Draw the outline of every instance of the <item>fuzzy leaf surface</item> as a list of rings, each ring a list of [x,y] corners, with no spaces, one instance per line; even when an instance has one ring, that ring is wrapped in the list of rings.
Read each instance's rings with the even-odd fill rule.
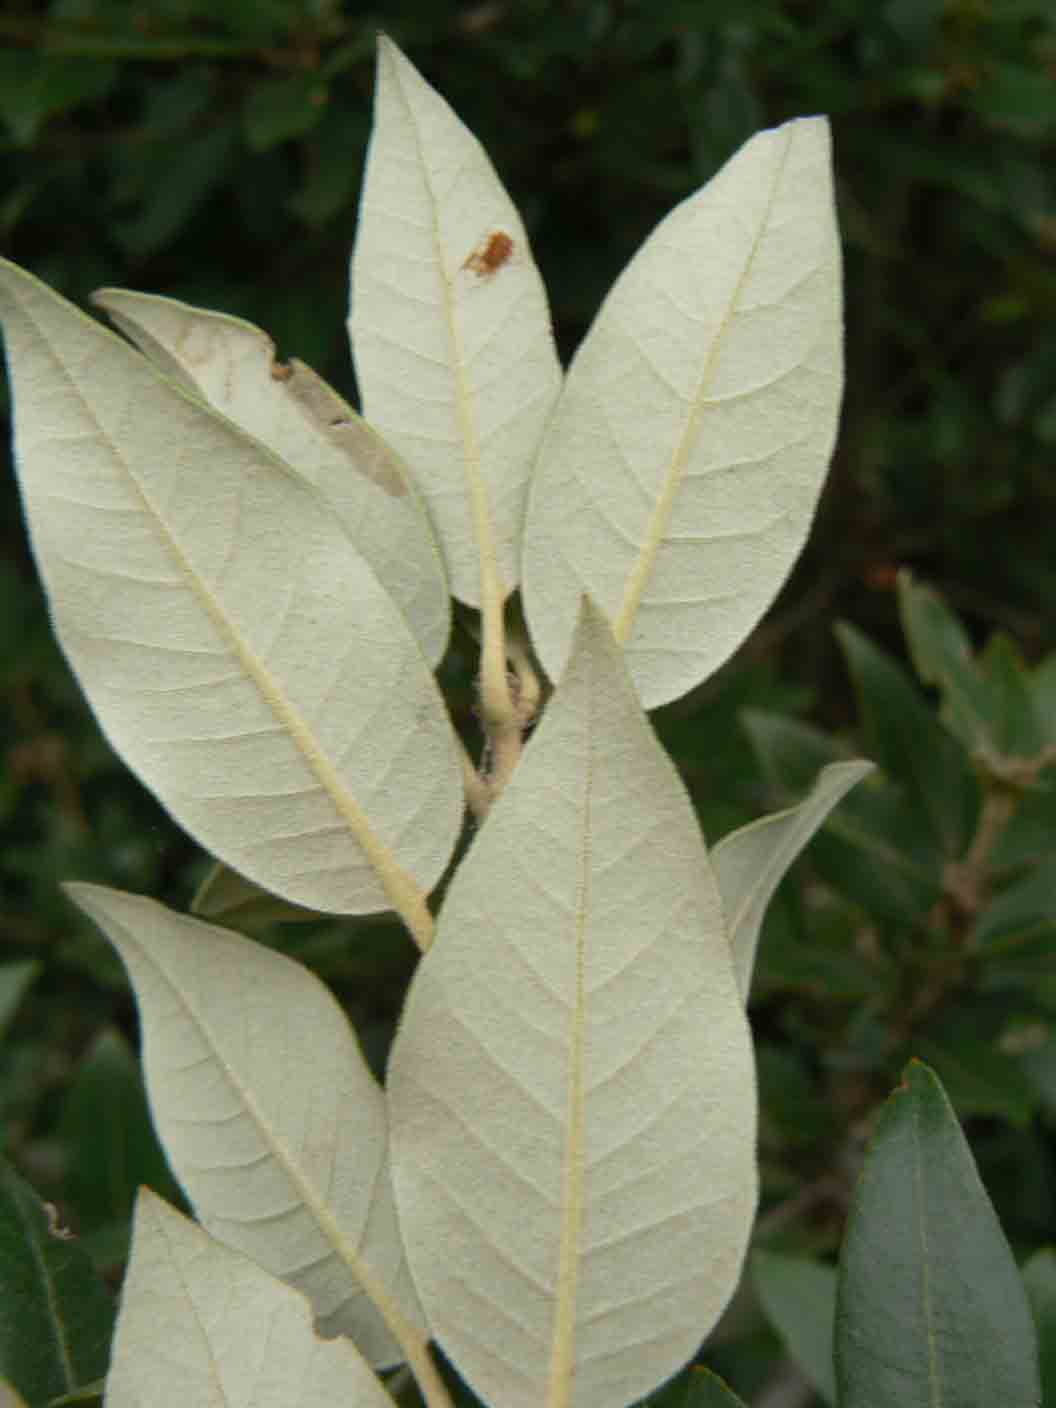
[[[754,1069],[743,1005],[736,988],[716,885],[689,798],[642,713],[615,640],[600,613],[589,607],[570,666],[508,787],[492,810],[446,896],[435,942],[418,967],[391,1057],[388,1078],[396,1194],[411,1266],[433,1334],[489,1408],[618,1408],[648,1393],[690,1358],[734,1292],[756,1199]]]
[[[830,764],[821,771],[809,796],[797,806],[766,816],[723,837],[710,854],[724,907],[735,971],[742,998],[747,1001],[761,925],[768,905],[785,873],[848,791],[874,768],[867,760]]]
[[[307,1301],[247,1258],[220,1244],[144,1187],[137,1202],[131,1258],[126,1276],[105,1399],[106,1408],[212,1408],[237,1404],[241,1408],[392,1408],[392,1401],[355,1347],[346,1339],[324,1341],[314,1333]]]
[[[145,1076],[155,1122],[171,1165],[208,1231],[308,1295],[323,1333],[348,1333],[372,1363],[392,1363],[400,1358],[379,1319],[376,1302],[388,1301],[403,1318],[420,1325],[420,1311],[406,1272],[391,1191],[387,1147],[387,1118],[382,1093],[368,1070],[348,1021],[325,986],[305,968],[251,940],[168,910],[151,900],[91,885],[68,885],[69,896],[105,931],[127,967],[140,1010]]]
[[[443,547],[453,594],[471,605],[480,605],[482,562],[492,562],[505,594],[517,586],[526,481],[561,380],[545,292],[517,211],[480,144],[396,47],[384,38],[379,43],[374,128],[369,149],[352,271],[349,331],[365,417],[406,460],[426,498]]]
[[[96,294],[93,299],[160,370],[265,444],[306,481],[314,485],[333,508],[358,553],[364,557],[406,617],[429,662],[435,666],[444,652],[450,624],[450,600],[440,554],[422,505],[399,458],[334,390],[302,362],[277,363],[274,344],[264,332],[243,320],[162,297],[109,288]]]
[[[534,645],[551,678],[561,674],[583,592],[589,593],[611,620],[646,708],[677,698],[712,673],[746,637],[772,601],[804,543],[833,446],[842,384],[840,256],[833,202],[829,130],[824,119],[798,119],[753,137],[704,188],[667,215],[619,277],[573,362],[543,442],[529,497],[523,569],[525,607]]]
[[[14,390],[16,456],[32,541],[60,641],[111,743],[189,832],[224,861],[286,898],[324,911],[358,913],[390,908],[393,889],[431,888],[448,860],[462,820],[462,782],[450,726],[433,677],[400,612],[318,494],[259,443],[155,371],[146,359],[28,274],[0,262],[0,305]]]

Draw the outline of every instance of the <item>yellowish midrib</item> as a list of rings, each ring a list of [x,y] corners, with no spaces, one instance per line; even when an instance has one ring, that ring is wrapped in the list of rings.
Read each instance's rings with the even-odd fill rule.
[[[721,323],[713,339],[700,374],[695,395],[681,435],[664,477],[660,493],[649,516],[642,546],[627,577],[621,604],[612,624],[614,633],[621,646],[629,638],[639,606],[654,572],[657,557],[666,538],[677,497],[707,404],[707,393],[726,331],[735,313],[743,290],[750,276],[762,238],[769,225],[776,192],[780,187],[791,143],[791,136],[787,134],[784,148],[768,196],[767,204],[740,274],[731,294]]]
[[[419,166],[427,189],[434,251],[439,272],[443,305],[442,314],[449,345],[456,419],[463,449],[462,460],[465,489],[474,539],[479,554],[481,610],[486,611],[490,602],[504,600],[505,593],[498,569],[490,498],[482,470],[482,459],[473,392],[469,379],[464,348],[456,314],[453,282],[448,255],[438,223],[440,200],[434,188],[417,116],[398,78],[397,83],[415,139]]]
[[[419,889],[411,877],[399,866],[389,848],[384,844],[320,747],[312,730],[224,611],[221,602],[197,572],[113,439],[109,436],[41,324],[25,308],[22,312],[51,358],[54,366],[109,449],[112,464],[118,467],[185,583],[221,638],[225,642],[303,758],[378,877],[384,891],[399,913],[407,918],[408,900]],[[191,400],[174,387],[173,394]],[[208,417],[208,408],[195,406]]]
[[[237,1071],[224,1057],[211,1028],[179,985],[147,950],[140,948],[143,958],[157,969],[203,1041],[212,1053],[241,1107],[249,1116],[267,1150],[286,1176],[297,1200],[309,1213],[326,1242],[340,1258],[362,1290],[375,1306],[397,1341],[402,1343],[409,1333],[414,1339],[420,1338],[419,1332],[405,1319],[374,1270],[349,1240],[321,1193],[307,1177],[282,1137],[273,1127]],[[379,1160],[384,1160],[386,1155],[384,1149],[378,1151]]]
[[[570,1017],[566,1117],[567,1121],[562,1174],[560,1234],[557,1289],[552,1328],[551,1351],[545,1408],[568,1408],[572,1394],[575,1369],[578,1281],[585,1178],[585,1103],[584,1074],[586,1015],[586,940],[591,900],[593,757],[588,746],[583,797],[583,814],[573,935],[575,972],[573,1000]]]

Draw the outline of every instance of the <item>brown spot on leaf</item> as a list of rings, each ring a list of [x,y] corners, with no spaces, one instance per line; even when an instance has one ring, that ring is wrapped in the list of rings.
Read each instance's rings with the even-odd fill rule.
[[[490,277],[508,261],[514,249],[514,243],[511,237],[503,231],[494,231],[468,256],[462,267],[474,273],[481,278]]]
[[[287,392],[299,406],[302,412],[321,434],[348,457],[351,468],[369,479],[390,496],[401,498],[408,490],[397,460],[381,438],[372,432],[333,389],[309,367],[297,359],[292,359],[287,369]]]

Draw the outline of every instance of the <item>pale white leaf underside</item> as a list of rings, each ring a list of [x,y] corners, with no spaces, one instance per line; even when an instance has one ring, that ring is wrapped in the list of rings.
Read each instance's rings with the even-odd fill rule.
[[[619,278],[575,358],[543,442],[529,495],[523,570],[525,608],[535,647],[552,678],[562,670],[582,594],[588,591],[610,618],[646,708],[685,694],[721,664],[762,617],[803,545],[833,447],[842,382],[840,257],[832,193],[829,132],[824,119],[800,119],[752,138],[707,185],[664,219]]]
[[[594,611],[582,626],[578,649],[514,777],[485,822],[445,899],[435,943],[417,969],[392,1054],[388,1079],[395,1188],[412,1272],[433,1332],[489,1408],[620,1408],[651,1390],[686,1361],[709,1331],[736,1285],[755,1204],[755,1093],[749,1033],[736,989],[717,891],[691,803],[643,716],[610,630]]]
[[[33,545],[60,641],[111,743],[189,832],[230,865],[288,899],[322,911],[369,912],[391,907],[389,880],[429,889],[446,865],[460,826],[463,804],[460,768],[443,700],[404,618],[318,494],[254,440],[156,372],[144,357],[15,266],[0,261],[0,304],[14,389],[16,457]]]
[[[747,1001],[761,925],[768,905],[782,878],[839,801],[875,767],[868,761],[858,760],[828,765],[821,770],[809,795],[800,804],[757,820],[725,836],[712,850],[711,859],[724,907],[738,985],[743,999]]]
[[[137,1200],[130,1262],[125,1279],[105,1397],[106,1408],[288,1408],[393,1408],[393,1402],[349,1340],[323,1341],[314,1333],[306,1300],[237,1253],[218,1243],[144,1187]]]
[[[365,417],[410,466],[428,502],[441,541],[454,594],[474,606],[480,603],[482,555],[492,557],[505,592],[517,586],[525,488],[540,438],[561,381],[544,289],[519,215],[478,141],[390,41],[380,40],[374,128],[369,151],[354,255],[349,329]]]
[[[407,618],[429,662],[435,666],[445,650],[450,621],[450,601],[442,560],[422,505],[399,459],[331,387],[301,362],[278,364],[272,339],[248,322],[163,297],[109,288],[96,294],[93,299],[157,366],[275,452],[330,503],[349,536]]]
[[[365,1063],[345,1016],[325,986],[304,967],[253,941],[167,909],[151,900],[92,885],[70,884],[66,890],[115,945],[131,977],[141,1017],[144,1069],[154,1120],[173,1170],[207,1230],[308,1295],[323,1332],[349,1334],[372,1363],[394,1363],[401,1357],[363,1286],[388,1298],[406,1320],[420,1326],[422,1317],[407,1272],[392,1198],[385,1099]]]

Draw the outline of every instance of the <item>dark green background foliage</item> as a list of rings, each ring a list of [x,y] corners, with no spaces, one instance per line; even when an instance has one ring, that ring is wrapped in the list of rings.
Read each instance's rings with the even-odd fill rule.
[[[845,802],[777,899],[763,939],[752,1010],[760,1051],[764,1207],[757,1243],[769,1257],[833,1257],[874,1110],[913,1054],[934,1065],[962,1118],[1002,1222],[1022,1260],[1056,1229],[1056,924],[1056,767],[1037,762],[1056,735],[1056,612],[1056,10],[1045,0],[595,0],[406,0],[369,7],[318,0],[9,1],[0,17],[0,248],[77,301],[104,284],[159,292],[248,317],[350,394],[354,391],[344,332],[348,258],[370,116],[375,32],[386,29],[482,139],[526,219],[567,359],[619,269],[664,212],[705,180],[757,128],[813,111],[831,114],[846,261],[848,376],[841,440],[810,547],[768,620],[719,677],[656,719],[698,802],[708,837],[804,794],[818,765],[858,750],[884,769]],[[0,1025],[11,1018],[0,1055],[0,1146],[79,1230],[100,1267],[120,1264],[131,1186],[141,1177],[167,1192],[126,1045],[135,1025],[119,965],[60,897],[62,878],[95,879],[187,905],[206,863],[102,742],[52,640],[26,546],[12,476],[5,467],[0,555]],[[309,961],[340,993],[380,1065],[414,953],[391,925],[253,925],[254,932]],[[746,1290],[716,1340],[710,1360],[746,1398],[783,1370],[782,1344],[817,1343],[817,1324],[782,1327],[779,1288],[803,1273],[771,1259],[762,1304]],[[465,729],[472,730],[470,635],[459,636],[442,673]],[[905,647],[894,583],[899,565],[941,588],[969,635],[924,596],[901,595],[913,652]],[[964,653],[999,632],[977,665]]]

